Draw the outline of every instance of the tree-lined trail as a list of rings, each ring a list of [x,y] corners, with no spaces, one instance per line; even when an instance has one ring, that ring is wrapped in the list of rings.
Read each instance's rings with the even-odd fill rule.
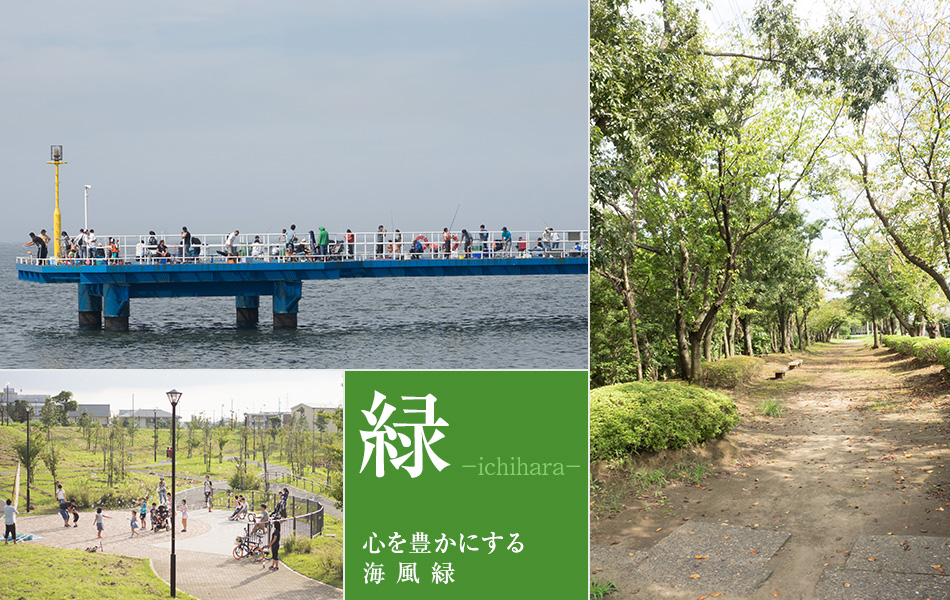
[[[612,580],[620,587],[616,597],[654,598],[794,598],[799,599],[950,598],[950,431],[950,378],[940,366],[925,366],[884,349],[873,350],[858,341],[822,345],[802,355],[805,364],[781,381],[764,381],[734,394],[744,420],[726,439],[739,452],[697,486],[678,484],[665,489],[665,499],[625,498],[625,511],[591,526],[591,569],[594,577]],[[787,408],[783,417],[761,417],[754,410],[763,397],[781,400]]]

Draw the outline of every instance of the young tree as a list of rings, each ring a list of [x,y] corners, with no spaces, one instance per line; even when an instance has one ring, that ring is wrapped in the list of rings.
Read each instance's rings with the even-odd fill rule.
[[[230,438],[231,432],[229,428],[221,426],[215,429],[214,439],[219,448],[219,464],[223,462],[223,449],[227,444]]]
[[[26,440],[14,442],[13,446],[19,461],[29,471],[29,479],[28,483],[32,485],[35,475],[37,461],[41,453],[44,453],[44,444],[42,438],[33,438],[30,443],[28,452],[27,444]]]

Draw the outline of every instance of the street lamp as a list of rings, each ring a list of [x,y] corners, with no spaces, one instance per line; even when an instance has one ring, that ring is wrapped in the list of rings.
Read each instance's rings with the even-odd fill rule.
[[[30,483],[32,476],[31,438],[30,435],[30,423],[32,416],[32,411],[33,409],[32,404],[28,404],[27,407],[27,478],[26,493],[27,501],[26,512],[29,513],[30,509]]]
[[[157,462],[157,440],[158,436],[157,429],[157,409],[153,409],[153,437],[154,441],[153,448],[153,462]]]
[[[86,184],[84,187],[84,226],[86,231],[88,231],[88,212],[87,208],[88,196],[88,191],[93,186]]]
[[[170,593],[171,597],[176,597],[176,566],[175,543],[175,514],[176,508],[175,504],[176,496],[176,432],[176,408],[182,393],[174,389],[165,393],[172,407],[172,488],[171,495],[172,499],[171,522],[171,545],[170,568]]]

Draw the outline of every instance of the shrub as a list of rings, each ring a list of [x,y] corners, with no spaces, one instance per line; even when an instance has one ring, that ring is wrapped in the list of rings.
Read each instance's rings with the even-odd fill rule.
[[[913,342],[914,354],[917,358],[926,362],[933,363],[937,362],[937,349],[939,341],[935,339],[925,338],[914,338]]]
[[[731,389],[743,384],[747,384],[758,378],[764,363],[764,359],[748,356],[735,356],[725,359],[703,364],[702,384],[712,387]]]
[[[593,460],[610,459],[641,451],[658,451],[666,449],[677,449],[722,436],[739,422],[738,412],[732,399],[723,394],[687,384],[659,382],[633,382],[597,388],[590,392],[590,432],[591,456]]]
[[[258,477],[252,474],[245,474],[240,468],[236,468],[235,472],[228,480],[229,486],[235,490],[256,490],[260,488],[260,481]]]
[[[936,361],[943,366],[950,372],[950,339],[940,339],[936,351]]]

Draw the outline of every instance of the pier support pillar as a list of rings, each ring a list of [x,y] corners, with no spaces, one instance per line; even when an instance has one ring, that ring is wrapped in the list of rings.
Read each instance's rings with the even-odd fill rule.
[[[253,328],[258,324],[259,318],[259,312],[260,296],[256,295],[240,295],[235,297],[236,311],[236,320],[238,328]]]
[[[102,328],[102,294],[101,285],[78,283],[78,307],[79,325],[80,329],[89,330],[97,330]]]
[[[103,284],[103,303],[105,322],[105,329],[108,331],[128,331],[129,327],[130,301],[130,287],[127,285],[115,284]]]
[[[273,325],[275,329],[296,329],[297,325],[297,320],[298,304],[302,296],[302,281],[283,281],[275,282],[274,286],[273,301]]]

